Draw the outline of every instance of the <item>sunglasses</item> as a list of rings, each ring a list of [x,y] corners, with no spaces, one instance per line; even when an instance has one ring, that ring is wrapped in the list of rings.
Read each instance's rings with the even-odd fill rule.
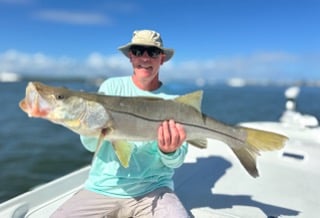
[[[134,56],[139,57],[143,56],[144,52],[146,51],[149,57],[153,58],[157,58],[159,55],[163,53],[164,52],[160,49],[156,47],[152,47],[138,46],[131,46],[130,49],[131,52]]]

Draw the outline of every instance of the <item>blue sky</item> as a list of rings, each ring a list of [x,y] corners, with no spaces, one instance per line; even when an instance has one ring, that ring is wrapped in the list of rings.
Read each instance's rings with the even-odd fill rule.
[[[163,66],[160,73],[163,80],[175,79],[200,80],[212,81],[236,77],[263,81],[267,80],[284,81],[307,80],[320,80],[320,1],[316,0],[164,0],[160,1],[140,0],[114,0],[108,1],[86,0],[0,0],[0,30],[0,72],[11,72],[46,76],[61,75],[105,76],[105,77],[131,74],[131,66],[127,59],[117,51],[117,47],[131,41],[132,32],[136,29],[154,29],[161,33],[166,47],[174,48],[176,52],[174,58]]]

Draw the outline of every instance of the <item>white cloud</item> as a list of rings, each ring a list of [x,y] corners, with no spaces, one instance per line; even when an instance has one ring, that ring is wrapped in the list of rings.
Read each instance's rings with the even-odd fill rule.
[[[171,61],[163,65],[160,72],[162,80],[166,81],[174,79],[180,79],[192,81],[201,80],[212,82],[233,77],[237,77],[254,80],[270,80],[301,79],[301,71],[305,70],[306,65],[310,65],[309,69],[314,70],[319,69],[318,59],[310,57],[308,59],[287,53],[276,52],[274,53],[260,53],[247,56],[241,56],[227,57],[219,59],[197,60],[193,60],[182,62],[177,62]],[[107,56],[99,53],[93,52],[84,60],[79,60],[68,57],[62,57],[54,58],[41,53],[30,54],[21,52],[14,50],[9,50],[0,54],[0,72],[8,71],[18,73],[24,75],[55,76],[59,77],[66,76],[101,77],[105,77],[126,75],[130,75],[132,72],[131,64],[127,58],[121,55],[111,55]],[[309,79],[319,79],[318,73],[309,74]],[[316,69],[311,69],[314,64]]]
[[[14,50],[9,50],[0,54],[0,72],[8,71],[17,73],[23,75],[50,76],[63,77],[74,76],[93,77],[102,75],[107,76],[127,74],[131,70],[129,62],[124,57],[116,55],[114,56],[106,56],[96,53],[90,54],[86,60],[82,61],[67,57],[62,57],[56,58],[47,56],[41,53],[30,54],[21,52]]]
[[[93,24],[98,25],[103,25],[107,24],[108,25],[112,23],[110,18],[109,18],[105,15],[100,13],[80,12],[71,11],[63,10],[55,10],[52,9],[48,10],[43,10],[35,12],[34,12],[33,16],[38,19],[43,20],[73,24],[84,25],[89,25]]]
[[[65,57],[61,57],[57,59],[45,55],[41,53],[30,54],[24,53],[14,50],[8,50],[0,55],[0,71],[8,71],[18,73],[24,75],[39,75],[43,76],[50,75],[55,75],[59,76],[68,75],[67,73],[76,69],[79,67],[77,61],[70,58]]]
[[[211,82],[233,77],[238,77],[246,79],[259,80],[287,79],[290,75],[295,74],[302,68],[301,63],[298,56],[282,52],[262,52],[245,56],[233,56],[215,59],[199,60],[193,60],[180,63],[171,68],[180,71],[174,76],[178,79],[189,78],[199,78]],[[273,77],[277,74],[277,78]]]
[[[114,76],[118,75],[118,76],[122,75],[126,75],[132,71],[131,65],[130,64],[127,58],[119,55],[105,56],[99,53],[91,53],[86,60],[85,63],[86,68],[87,68],[99,75]]]
[[[246,56],[234,56],[222,59],[217,59],[215,62],[214,68],[219,71],[222,72],[231,72],[238,73],[249,72],[254,70],[258,68],[261,68],[260,72],[264,71],[262,70],[268,68],[268,66],[276,64],[281,64],[288,63],[296,61],[297,57],[295,55],[283,53],[281,52],[260,52],[262,53],[257,53]]]

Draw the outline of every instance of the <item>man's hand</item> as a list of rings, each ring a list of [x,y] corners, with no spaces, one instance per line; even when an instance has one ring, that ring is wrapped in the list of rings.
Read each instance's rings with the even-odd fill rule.
[[[176,151],[182,144],[185,140],[186,138],[186,134],[184,128],[181,124],[177,123],[176,124],[174,120],[168,120],[170,121],[165,121],[159,126],[158,133],[158,145],[160,150],[164,153],[171,153]]]

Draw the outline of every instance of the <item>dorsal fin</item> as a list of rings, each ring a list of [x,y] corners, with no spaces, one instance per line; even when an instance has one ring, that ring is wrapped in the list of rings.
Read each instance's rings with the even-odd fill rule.
[[[174,99],[174,101],[176,101],[180,103],[186,104],[191,106],[201,113],[201,106],[202,102],[203,92],[204,91],[200,90],[184,95],[183,95]]]

